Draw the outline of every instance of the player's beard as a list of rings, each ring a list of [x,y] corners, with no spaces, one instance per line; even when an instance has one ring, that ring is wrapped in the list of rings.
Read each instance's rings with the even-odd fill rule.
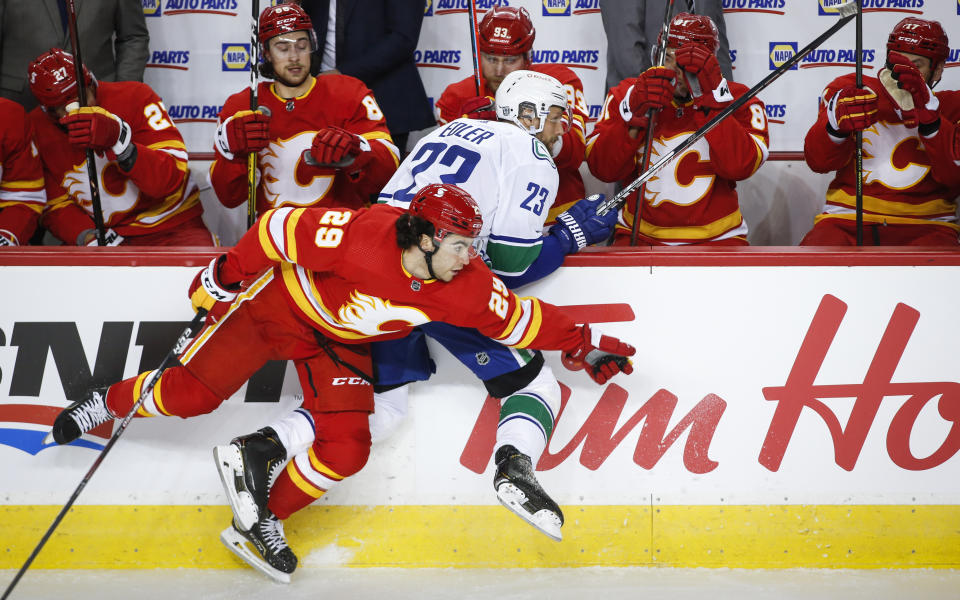
[[[310,74],[309,65],[303,65],[298,63],[294,65],[286,65],[289,66],[297,66],[301,68],[301,73],[298,80],[291,79],[291,78],[284,75],[286,67],[280,72],[275,73],[277,82],[278,81],[285,86],[292,88],[295,88],[301,85],[307,78]]]

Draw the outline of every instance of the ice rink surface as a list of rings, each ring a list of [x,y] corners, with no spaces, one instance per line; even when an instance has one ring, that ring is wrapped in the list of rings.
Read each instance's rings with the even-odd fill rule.
[[[51,600],[170,600],[182,598],[213,600],[280,598],[284,600],[315,599],[381,600],[408,599],[428,600],[527,599],[565,600],[569,599],[622,600],[640,598],[664,600],[857,600],[960,600],[960,570],[773,570],[626,568],[542,569],[538,570],[310,568],[299,568],[289,585],[274,583],[250,570],[118,570],[28,571],[17,585],[10,599]],[[5,589],[17,571],[0,571],[0,586]]]

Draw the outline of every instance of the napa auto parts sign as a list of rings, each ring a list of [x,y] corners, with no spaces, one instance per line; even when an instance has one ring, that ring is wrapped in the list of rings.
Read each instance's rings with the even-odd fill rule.
[[[955,301],[960,291],[960,266],[948,263],[923,266],[853,266],[708,264],[612,266],[601,257],[564,268],[550,279],[520,291],[566,306],[574,316],[636,345],[635,372],[598,387],[583,373],[567,371],[552,353],[547,359],[561,383],[563,397],[553,437],[539,464],[541,479],[561,504],[811,504],[960,503],[960,387],[954,341],[960,337]],[[197,267],[126,267],[0,266],[6,292],[0,324],[0,458],[5,466],[5,504],[60,503],[65,481],[78,481],[113,430],[108,424],[69,447],[50,446],[44,438],[57,412],[91,383],[128,377],[159,362],[191,314],[185,290]],[[320,501],[341,504],[490,504],[491,458],[498,408],[465,368],[435,347],[439,374],[411,390],[411,414],[395,437],[375,447],[367,469]],[[297,381],[289,365],[270,364],[215,413],[192,419],[136,419],[85,493],[83,502],[104,504],[147,503],[223,503],[219,482],[210,463],[210,447],[263,425],[297,405]]]

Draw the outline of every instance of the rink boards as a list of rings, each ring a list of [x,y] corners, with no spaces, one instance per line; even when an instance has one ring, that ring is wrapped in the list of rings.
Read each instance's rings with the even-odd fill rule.
[[[956,383],[960,257],[956,253],[887,251],[838,253],[769,248],[740,251],[597,252],[574,258],[551,279],[520,291],[566,307],[570,314],[638,346],[634,373],[601,387],[547,355],[564,391],[563,407],[537,476],[565,511],[564,542],[552,542],[497,505],[492,489],[491,455],[498,408],[466,369],[437,348],[438,375],[411,390],[411,416],[394,437],[374,447],[367,469],[286,522],[288,538],[304,565],[510,567],[663,565],[693,567],[960,567],[960,384]],[[50,248],[0,253],[0,276],[4,291],[0,316],[0,452],[4,484],[0,498],[0,568],[19,568],[88,469],[111,431],[97,431],[72,447],[49,447],[43,439],[56,413],[91,380],[128,377],[157,362],[191,314],[184,290],[208,255],[161,251],[77,251],[68,261]],[[216,538],[230,520],[209,448],[263,425],[297,404],[296,374],[283,364],[265,370],[214,413],[194,419],[139,419],[132,423],[35,562],[38,568],[240,567]]]

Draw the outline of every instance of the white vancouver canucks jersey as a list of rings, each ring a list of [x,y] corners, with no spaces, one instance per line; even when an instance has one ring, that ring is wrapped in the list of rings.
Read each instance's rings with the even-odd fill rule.
[[[417,190],[430,183],[445,183],[457,185],[469,193],[479,205],[483,218],[483,227],[478,242],[478,248],[495,273],[513,275],[521,274],[539,255],[544,222],[556,196],[558,181],[558,173],[549,152],[541,142],[512,123],[460,118],[438,128],[419,141],[380,194],[379,200],[395,206],[407,207]]]

